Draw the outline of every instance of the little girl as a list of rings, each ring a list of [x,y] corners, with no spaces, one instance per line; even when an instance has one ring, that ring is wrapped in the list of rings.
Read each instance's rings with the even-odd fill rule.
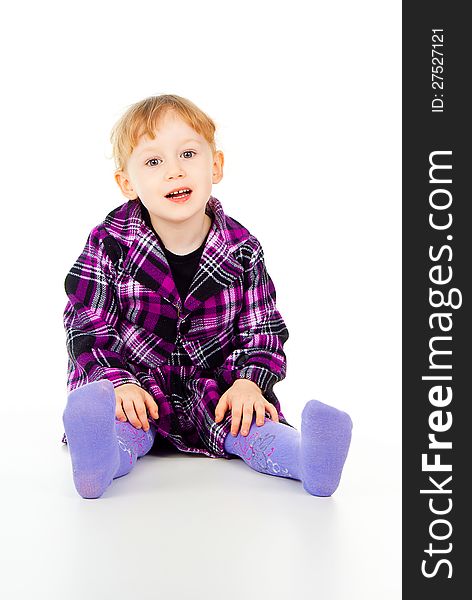
[[[286,421],[272,386],[286,376],[286,358],[282,347],[290,335],[276,306],[276,291],[265,266],[263,250],[258,240],[239,222],[225,214],[221,202],[211,194],[212,186],[223,179],[224,154],[214,146],[215,122],[190,101],[174,94],[147,98],[131,106],[113,127],[111,138],[116,165],[115,178],[127,201],[113,210],[90,232],[85,247],[65,278],[68,299],[64,314],[68,356],[67,402],[63,415],[64,441],[69,447],[75,488],[83,498],[99,498],[114,479],[129,473],[138,459],[165,438],[180,451],[229,458],[237,456],[261,473],[300,480],[308,493],[328,497],[337,489],[350,444],[352,421],[346,413],[312,399],[303,408],[300,433]]]

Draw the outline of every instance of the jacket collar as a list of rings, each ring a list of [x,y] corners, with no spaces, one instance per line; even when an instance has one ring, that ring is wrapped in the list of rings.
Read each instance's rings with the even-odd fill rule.
[[[212,224],[202,253],[197,271],[191,283],[186,299],[181,300],[172,275],[171,270],[163,249],[161,240],[148,225],[139,202],[130,200],[108,214],[104,221],[105,228],[120,244],[126,255],[123,260],[122,269],[147,288],[157,292],[176,307],[181,314],[197,310],[206,300],[228,286],[239,277],[244,268],[233,255],[243,242],[252,236],[248,230],[235,220],[225,214],[220,201],[211,195],[204,210],[212,219]]]

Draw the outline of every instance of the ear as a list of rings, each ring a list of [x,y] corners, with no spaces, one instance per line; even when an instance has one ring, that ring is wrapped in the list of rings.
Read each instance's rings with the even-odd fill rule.
[[[114,176],[115,180],[120,188],[124,196],[131,200],[137,200],[138,196],[134,189],[132,184],[126,171],[122,169],[115,170]]]
[[[222,151],[218,150],[215,154],[213,158],[213,164],[212,169],[213,177],[212,182],[216,184],[220,182],[223,177],[224,155]]]

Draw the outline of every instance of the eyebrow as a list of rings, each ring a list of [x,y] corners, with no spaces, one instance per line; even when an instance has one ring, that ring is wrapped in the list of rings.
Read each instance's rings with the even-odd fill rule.
[[[153,144],[149,144],[149,145],[144,147],[139,153],[139,155],[154,150],[154,146]],[[200,145],[202,143],[201,142],[195,139],[188,139],[184,141],[180,144],[183,145],[192,142]]]

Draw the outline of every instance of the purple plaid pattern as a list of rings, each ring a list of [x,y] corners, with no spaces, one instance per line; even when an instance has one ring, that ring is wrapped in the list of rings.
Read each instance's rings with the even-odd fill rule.
[[[67,390],[72,390],[92,381],[107,379],[117,386],[127,383],[137,384],[150,393],[158,404],[160,417],[155,424],[159,434],[167,438],[182,451],[199,453],[214,457],[231,457],[224,449],[224,439],[231,426],[231,413],[219,424],[214,423],[214,410],[222,393],[238,378],[249,378],[260,387],[265,398],[276,406],[280,421],[288,425],[272,387],[286,376],[286,357],[282,348],[289,335],[285,324],[276,307],[276,291],[265,266],[263,251],[259,241],[238,222],[225,214],[219,200],[210,195],[206,208],[213,221],[199,265],[185,302],[181,300],[159,240],[143,220],[140,202],[129,201],[110,212],[101,224],[93,228],[81,254],[66,276],[65,287],[68,299],[63,316],[67,339],[68,363]]]

